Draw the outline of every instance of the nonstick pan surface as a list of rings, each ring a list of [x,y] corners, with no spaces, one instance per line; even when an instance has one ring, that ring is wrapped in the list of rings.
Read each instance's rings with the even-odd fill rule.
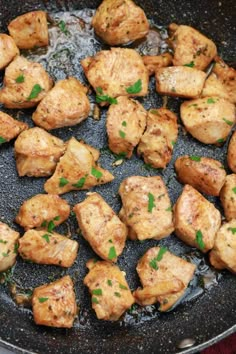
[[[236,278],[226,271],[219,273],[210,268],[207,259],[194,249],[186,246],[173,235],[160,242],[150,240],[143,242],[128,241],[124,252],[117,263],[127,274],[127,278],[131,288],[135,289],[139,284],[135,269],[138,260],[148,248],[158,244],[167,246],[171,252],[180,255],[197,264],[198,268],[186,296],[180,304],[170,312],[163,314],[157,311],[158,306],[149,306],[144,309],[136,307],[117,323],[111,323],[97,320],[91,308],[89,294],[82,281],[87,271],[85,265],[88,259],[95,256],[86,242],[78,232],[75,219],[72,215],[67,224],[58,228],[58,232],[67,233],[69,228],[73,238],[79,241],[80,247],[78,258],[73,267],[67,270],[51,266],[36,265],[24,262],[19,258],[13,272],[8,274],[9,282],[14,281],[19,289],[27,290],[67,274],[73,276],[80,312],[74,327],[70,330],[41,327],[34,324],[31,311],[19,308],[12,299],[7,285],[0,285],[0,345],[11,349],[16,352],[53,353],[139,353],[179,353],[179,342],[188,337],[195,341],[194,346],[181,352],[194,353],[236,330]],[[92,14],[91,10],[77,12],[83,9],[95,9],[100,1],[26,1],[0,0],[0,26],[1,32],[5,31],[10,20],[23,13],[37,9],[46,9],[55,21],[62,19],[82,23],[83,32],[79,26],[80,36],[73,32],[72,38],[59,40],[50,54],[40,50],[22,54],[43,63],[55,81],[73,75],[87,84],[78,60],[106,47],[94,37],[88,22]],[[120,208],[120,200],[117,194],[119,185],[124,178],[133,175],[161,175],[167,184],[172,203],[176,201],[182,189],[176,178],[172,164],[179,155],[188,154],[213,157],[221,161],[227,169],[226,160],[227,143],[222,147],[215,147],[201,144],[185,133],[180,122],[179,137],[171,163],[165,171],[149,169],[135,154],[130,160],[117,167],[113,165],[115,158],[108,150],[105,128],[106,109],[102,109],[101,120],[95,121],[91,116],[83,123],[74,127],[55,130],[51,133],[67,141],[72,135],[100,149],[101,153],[100,163],[117,177],[112,183],[94,188],[118,212]],[[221,1],[210,0],[192,1],[144,1],[136,1],[145,11],[149,19],[158,26],[164,37],[166,33],[164,28],[171,22],[190,25],[200,30],[214,40],[223,59],[230,63],[234,63],[236,50],[235,37],[235,0]],[[0,146],[0,219],[16,229],[19,227],[13,221],[22,202],[34,195],[43,192],[44,178],[18,178],[15,166],[13,146],[14,141]],[[155,81],[151,79],[149,96],[139,100],[147,109],[161,107],[164,100],[155,92]],[[84,199],[87,192],[72,192],[62,196],[73,206]],[[4,110],[33,126],[31,119],[32,111]],[[168,99],[167,107],[179,115],[180,99]],[[208,198],[214,202],[220,210],[217,198]],[[51,31],[51,42],[58,40]],[[94,95],[90,94],[90,102],[94,103]],[[68,12],[73,14],[73,21]]]

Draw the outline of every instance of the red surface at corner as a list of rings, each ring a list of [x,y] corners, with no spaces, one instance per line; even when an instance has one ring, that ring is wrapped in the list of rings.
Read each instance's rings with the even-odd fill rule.
[[[224,339],[218,343],[202,351],[201,354],[236,354],[236,334],[234,334]]]

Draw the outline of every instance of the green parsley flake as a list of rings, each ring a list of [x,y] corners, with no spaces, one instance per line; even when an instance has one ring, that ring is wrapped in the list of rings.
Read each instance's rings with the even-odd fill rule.
[[[172,211],[172,207],[170,207],[172,206],[168,207],[165,211],[171,212]]]
[[[184,64],[184,66],[193,68],[195,65],[194,61],[189,62],[191,63]]]
[[[118,103],[116,98],[111,97],[107,95],[105,95],[104,96],[103,91],[101,87],[97,87],[96,90],[96,102],[99,103],[106,102],[110,104],[116,104]]]
[[[46,297],[41,297],[37,299],[40,301],[38,302],[43,303],[45,302],[50,298]]]
[[[119,135],[123,140],[125,138],[126,134],[126,133],[120,130],[119,131]]]
[[[152,115],[153,114],[160,116],[159,112],[157,111],[159,110],[152,109],[149,111]]]
[[[6,139],[0,136],[0,144],[2,144],[6,142]]]
[[[152,210],[155,206],[155,202],[154,204],[155,200],[154,195],[152,193],[148,193],[148,212],[152,213]]]
[[[212,98],[208,98],[207,101],[208,104],[213,104],[217,102]]]
[[[41,227],[45,228],[46,226],[47,228],[47,222],[48,221],[44,220],[41,225]]]
[[[222,143],[226,140],[222,138],[221,138],[217,140],[217,143]]]
[[[132,85],[127,88],[126,87],[126,92],[130,94],[135,94],[139,93],[142,89],[142,82],[140,78],[139,80]]]
[[[234,123],[233,122],[228,120],[225,118],[223,118],[223,121],[230,126],[232,126]]]
[[[59,187],[63,187],[69,183],[69,182],[66,178],[62,177],[59,179]]]
[[[16,254],[17,254],[19,246],[18,242],[17,244],[16,242],[14,245],[14,251],[12,251]]]
[[[47,234],[42,235],[42,238],[45,239],[46,242],[49,243],[50,243],[50,239],[51,235]]]
[[[149,262],[150,267],[154,269],[154,270],[158,270],[158,266],[156,261],[157,260],[153,259]]]
[[[102,291],[103,290],[99,288],[97,289],[92,290],[92,294],[94,295],[98,295],[99,296],[103,294]]]
[[[65,35],[69,34],[69,32],[67,28],[66,29],[66,24],[62,19],[58,24],[59,29],[65,34],[67,34]]]
[[[119,284],[120,289],[127,290],[129,289],[124,285],[123,284]]]
[[[236,233],[236,228],[230,228],[232,227],[228,228],[228,230],[232,232],[234,236]]]
[[[118,292],[115,292],[114,294],[115,296],[120,298],[121,296],[122,295]]]
[[[196,241],[200,249],[202,250],[206,247],[205,246],[203,239],[203,235],[201,231],[202,230],[198,230],[196,233]]]
[[[110,260],[112,260],[116,258],[117,257],[116,250],[114,246],[112,246],[109,251],[108,258]]]
[[[102,172],[98,171],[96,168],[92,167],[91,173],[96,179],[100,179],[103,175]]]
[[[34,100],[32,99],[37,98],[41,91],[42,93],[43,89],[39,84],[37,84],[32,88],[32,92],[31,90],[29,97],[28,96],[27,101]]]
[[[92,297],[92,301],[91,299],[92,303],[99,304],[99,302],[97,298],[96,297]]]
[[[127,126],[127,122],[125,121],[123,121],[122,124],[122,126],[126,127]]]
[[[74,187],[79,188],[83,188],[84,185],[87,177],[88,175],[85,176],[79,179],[79,181],[75,184],[73,184]]]
[[[54,221],[59,221],[60,220],[60,216],[59,215],[53,218]]]
[[[158,270],[158,266],[157,262],[161,261],[163,257],[163,255],[167,252],[167,248],[165,247],[161,247],[156,257],[149,262],[150,268],[151,266],[154,270]]]
[[[0,239],[0,243],[5,244],[7,244],[7,241]]]
[[[18,76],[15,80],[16,83],[23,83],[25,80],[25,78],[23,74],[22,74]]]
[[[107,283],[109,286],[112,286],[112,281],[109,279],[108,278]]]
[[[176,144],[176,142],[175,141],[171,141],[172,146],[175,146]]]
[[[188,157],[193,161],[200,162],[201,161],[201,157],[194,155]]]
[[[232,191],[236,194],[236,187],[234,187],[233,189],[232,187]]]
[[[51,221],[49,221],[47,228],[48,232],[51,233],[52,233],[52,232],[55,227],[55,225],[52,219]]]
[[[3,252],[2,255],[4,257],[8,257],[10,252],[10,250],[8,250],[7,253]]]

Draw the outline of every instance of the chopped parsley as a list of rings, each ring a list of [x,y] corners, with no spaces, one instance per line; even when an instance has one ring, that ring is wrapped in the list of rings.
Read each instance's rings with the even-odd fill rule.
[[[202,230],[198,230],[196,233],[196,241],[200,249],[202,250],[206,247],[205,246],[203,239],[203,235],[201,231]]]
[[[171,212],[172,211],[172,207],[170,206],[164,211],[168,211]]]
[[[103,176],[102,172],[101,172],[95,168],[93,167],[92,166],[91,173],[95,178],[99,179]]]
[[[22,74],[18,76],[15,80],[16,83],[23,83],[25,80],[25,78],[23,74]]]
[[[117,104],[117,99],[109,96],[108,95],[104,95],[103,90],[101,87],[97,87],[96,90],[96,102],[99,103],[106,102],[110,104]]]
[[[191,63],[184,64],[184,66],[193,68],[195,65],[194,61],[189,62]]]
[[[118,292],[115,292],[114,294],[115,296],[120,298],[121,296],[122,295]]]
[[[69,183],[69,182],[66,178],[62,177],[59,179],[59,187],[63,187]]]
[[[92,303],[99,304],[99,302],[97,298],[96,297],[92,297],[92,301],[91,299]]]
[[[107,283],[109,286],[112,286],[112,281],[109,279],[108,278]]]
[[[29,101],[33,99],[37,98],[41,91],[42,93],[43,89],[39,84],[35,84],[33,87],[29,96],[27,99],[27,101]]]
[[[160,115],[158,111],[159,110],[153,109],[152,108],[149,112],[152,114],[154,114],[160,116]]]
[[[175,146],[176,144],[176,142],[175,141],[171,141],[172,146]]]
[[[112,246],[109,251],[108,258],[110,260],[115,259],[117,257],[116,250],[114,246]]]
[[[201,157],[194,155],[188,157],[193,161],[200,162],[201,161]]]
[[[232,126],[234,123],[232,121],[228,120],[225,118],[223,118],[223,121],[230,126]]]
[[[6,139],[0,136],[0,144],[7,142],[6,141]]]
[[[125,121],[123,121],[122,124],[122,126],[126,127],[127,126],[127,122]]]
[[[217,102],[212,98],[208,98],[207,101],[208,104],[212,104]]]
[[[65,34],[67,34],[65,35],[69,34],[69,32],[66,26],[66,24],[62,19],[58,24],[59,29]]]
[[[222,138],[221,138],[217,140],[218,143],[222,143],[226,140]]]
[[[125,138],[126,134],[126,133],[120,130],[119,131],[119,135],[123,140]]]
[[[232,227],[229,228],[227,229],[233,233],[233,235],[236,234],[236,228],[230,228]]]
[[[19,247],[19,244],[17,243],[15,243],[14,246],[14,251],[13,251],[16,255]]]
[[[155,200],[154,195],[152,193],[148,193],[148,212],[152,213],[152,210],[155,206],[155,202],[154,204]]]
[[[161,261],[163,257],[163,255],[167,252],[167,248],[165,247],[161,247],[156,257],[152,259],[149,263],[150,267],[154,269],[154,270],[158,270],[158,266],[157,262]]]
[[[98,295],[99,296],[103,294],[102,291],[103,290],[99,288],[97,289],[92,290],[92,294],[94,295]]]
[[[38,302],[43,303],[45,302],[50,298],[46,297],[41,297],[37,299],[40,301]]]
[[[126,87],[126,92],[130,94],[134,94],[139,93],[142,89],[142,82],[140,78],[139,80],[132,85],[127,88]]]
[[[76,184],[73,184],[74,187],[78,188],[82,188],[84,186],[86,179],[88,175],[83,176],[85,177],[80,178]]]
[[[233,189],[232,187],[232,191],[236,194],[236,187],[234,187]]]
[[[8,250],[7,253],[3,252],[2,255],[4,257],[8,257],[10,252],[10,250]]]
[[[5,244],[7,244],[7,241],[0,239],[0,243]]]
[[[119,285],[120,289],[127,290],[129,289],[124,285],[119,283]]]
[[[42,235],[42,238],[45,239],[46,242],[49,243],[50,243],[50,239],[51,235],[47,234]]]
[[[52,232],[55,227],[54,221],[52,220],[50,221],[49,222],[47,228],[48,232],[51,233],[52,233]]]

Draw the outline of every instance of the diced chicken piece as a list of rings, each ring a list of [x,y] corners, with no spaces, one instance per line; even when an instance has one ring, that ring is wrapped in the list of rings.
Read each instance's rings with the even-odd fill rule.
[[[228,94],[228,100],[233,103],[236,104],[236,70],[233,68],[228,66],[220,57],[216,57],[215,60],[216,62],[213,68],[213,73],[215,73],[217,77],[224,87]]]
[[[195,156],[196,155],[190,156],[186,155],[178,158],[175,162],[175,168],[177,175],[179,181],[184,184],[188,184],[195,188],[199,191],[208,195],[219,196],[221,189],[225,182],[226,174],[224,168],[220,162],[212,158]]]
[[[227,176],[226,175],[225,183],[220,193],[220,199],[223,206],[225,216],[227,221],[234,219],[236,219],[236,174],[232,174]]]
[[[181,114],[181,118],[186,129],[192,136],[201,142],[207,144],[219,144],[225,141],[235,123],[235,108],[233,104],[228,101],[221,98],[215,97],[210,97],[195,99],[197,100],[187,101],[181,104],[180,110]]]
[[[17,255],[18,241],[20,234],[14,230],[4,223],[0,222],[0,272],[6,271],[6,270],[14,265],[16,260]]]
[[[167,311],[183,296],[189,283],[193,277],[196,266],[171,253],[164,247],[154,247],[149,249],[139,261],[136,269],[140,278],[143,289],[137,289],[133,294],[137,303],[143,306],[150,305],[158,302],[160,304],[159,311]]]
[[[207,97],[216,96],[222,98],[223,98],[229,101],[229,97],[228,93],[226,89],[222,83],[217,77],[215,73],[211,73],[207,79],[206,79],[201,95],[201,97]]]
[[[35,263],[40,264],[55,265],[68,268],[72,266],[77,256],[79,246],[77,242],[68,238],[57,233],[43,230],[36,230],[32,229],[25,232],[25,234],[20,238],[19,243],[19,253],[23,259],[29,260]]]
[[[88,287],[90,292],[92,296],[91,303],[92,301],[92,306],[96,313],[98,319],[113,321],[117,321],[122,315],[125,311],[131,307],[134,302],[134,299],[130,290],[128,284],[122,271],[115,265],[105,261],[99,261],[95,263],[92,260],[87,263],[87,267],[89,268],[89,272],[84,279],[84,284]]]
[[[68,143],[67,148],[65,154],[61,158],[52,177],[46,181],[44,188],[47,193],[56,194],[62,194],[74,190],[88,189],[94,186],[110,182],[114,179],[114,176],[108,171],[99,166],[96,162],[95,158],[94,153],[91,152],[91,148],[88,148],[85,144],[78,142],[75,138],[71,138]],[[98,157],[98,154],[95,155]]]
[[[204,253],[213,248],[216,234],[221,224],[221,214],[215,207],[215,206],[206,199],[195,189],[189,185],[185,185],[183,190],[174,207],[174,222],[175,232],[178,237],[189,245],[198,248]]]
[[[93,193],[87,197],[84,201],[75,205],[73,209],[76,215],[78,223],[84,237],[96,253],[104,260],[116,262],[118,257],[122,252],[124,248],[127,235],[127,228],[125,224],[121,222],[115,213],[111,208],[99,194]]]
[[[13,39],[13,38],[6,34],[0,33],[0,51],[1,55],[0,60],[0,70],[4,69],[20,52],[15,43]]]
[[[0,145],[5,142],[7,142],[15,138],[23,131],[27,129],[28,129],[28,125],[11,117],[11,116],[3,112],[0,112]]]
[[[69,217],[70,211],[70,207],[67,201],[61,198],[57,195],[43,194],[38,194],[29,199],[25,201],[20,208],[15,220],[18,224],[22,226],[26,230],[42,227],[43,227],[45,223],[46,228],[51,222],[55,226],[59,225],[65,221]]]
[[[78,310],[77,308],[73,282],[70,276],[66,275],[66,276],[51,283],[40,286],[34,289],[32,300],[32,304],[34,320],[36,324],[41,325],[53,327],[71,328],[75,319]]]
[[[111,99],[120,96],[143,96],[147,95],[148,91],[149,75],[140,55],[135,50],[126,48],[112,48],[109,50],[104,50],[99,52],[93,57],[89,57],[81,61],[81,64],[85,72],[85,74],[89,82],[97,93],[97,100],[103,105],[111,102]]]
[[[141,139],[137,149],[138,154],[143,156],[145,163],[149,164],[155,168],[165,168],[170,161],[172,156],[173,147],[177,139],[178,133],[178,129],[177,118],[175,114],[169,110],[165,108],[158,109],[153,109],[148,112],[147,123],[147,127],[145,132]]]
[[[210,261],[213,266],[218,269],[223,269],[225,268],[229,270],[234,273],[236,273],[236,219],[230,220],[230,222],[223,224],[217,233],[213,249],[210,253]]]
[[[154,74],[156,70],[162,67],[167,67],[171,65],[172,63],[173,58],[171,54],[167,52],[160,55],[146,55],[142,57],[144,63],[148,70],[150,76]]]
[[[134,239],[143,240],[153,238],[159,240],[169,235],[173,230],[173,226],[171,204],[166,187],[161,177],[157,176],[152,177],[132,176],[125,179],[121,184],[119,189],[119,193],[121,197],[123,206],[120,212],[120,218],[128,226],[129,234],[129,238]]]
[[[47,13],[43,11],[32,11],[34,12],[29,12],[17,17],[9,23],[8,28],[10,34],[15,41],[18,48],[23,49],[30,49],[36,47],[40,47],[49,45],[48,29],[47,18]]]
[[[236,173],[236,132],[234,132],[231,138],[228,146],[227,159],[227,160],[229,167],[232,171]]]
[[[178,97],[195,98],[199,97],[202,91],[206,77],[206,73],[202,71],[192,68],[184,66],[173,66],[171,67],[161,68],[157,69],[155,73],[156,81],[156,89],[159,94],[161,94]]]
[[[60,139],[52,135],[40,128],[34,127],[23,132],[19,135],[15,142],[15,151],[16,163],[17,169],[19,176],[32,176],[36,177],[49,176],[55,171],[56,165],[60,158],[63,154],[65,150],[65,143]]]
[[[4,87],[0,91],[0,101],[5,107],[10,108],[28,108],[36,106],[38,102],[42,100],[51,88],[53,84],[52,80],[45,70],[41,64],[35,62],[29,61],[25,58],[21,56],[17,56],[6,69],[4,79]]]
[[[107,117],[106,125],[108,137],[109,146],[110,150],[119,155],[129,158],[132,156],[133,150],[139,142],[142,135],[145,129],[146,125],[147,112],[139,102],[124,96],[122,96],[117,99],[117,103],[110,106],[108,110]]]
[[[35,124],[47,130],[55,129],[66,126],[71,126],[75,125],[79,123],[88,117],[90,109],[90,104],[88,99],[86,95],[87,89],[75,78],[71,77],[71,78],[59,81],[56,84],[48,94],[43,99],[38,106],[36,110],[33,114],[32,118]]]
[[[98,8],[93,18],[92,23],[96,34],[105,42],[111,46],[130,43],[128,42],[145,37],[148,33],[149,29],[149,24],[144,11],[131,0],[104,0]]]
[[[172,36],[170,42],[173,47],[174,51],[174,55],[173,64],[176,66],[184,65],[188,65],[192,66],[197,69],[203,70],[207,67],[217,54],[217,49],[214,43],[195,29],[189,26],[172,24],[169,26]]]

